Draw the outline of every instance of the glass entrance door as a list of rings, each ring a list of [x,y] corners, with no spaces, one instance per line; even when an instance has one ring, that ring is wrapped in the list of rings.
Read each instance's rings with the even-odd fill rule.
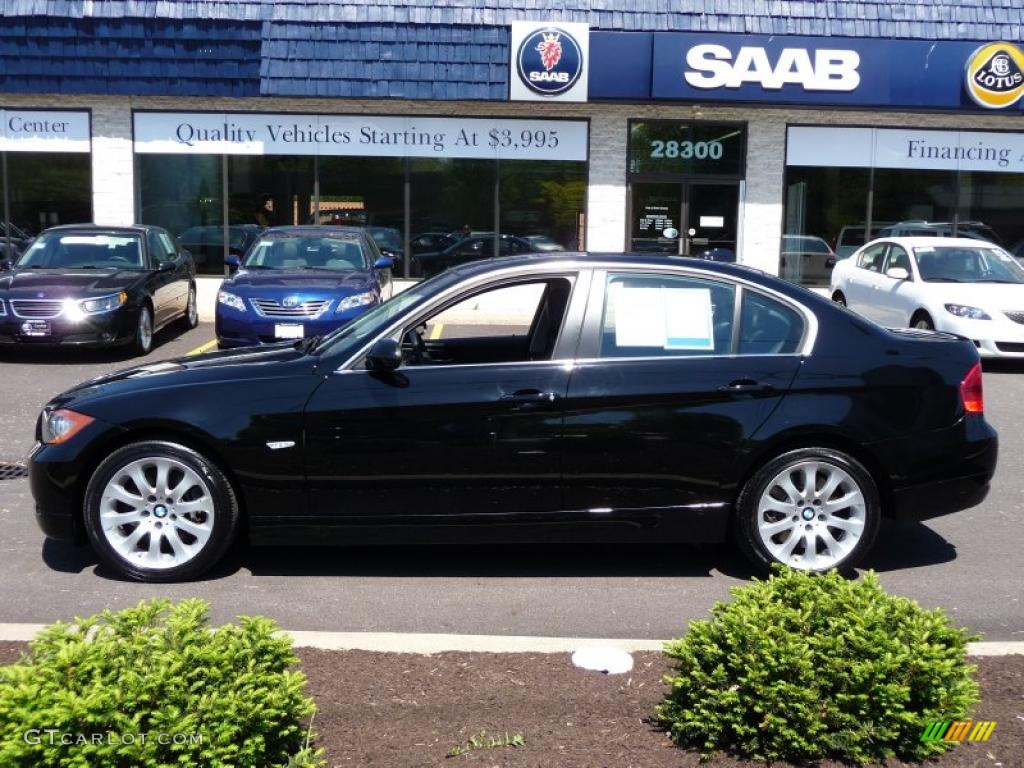
[[[691,183],[684,184],[686,190],[684,215],[685,225],[682,231],[682,255],[695,256],[720,261],[736,262],[736,254],[738,206],[738,184],[734,182],[722,183]]]
[[[631,185],[632,210],[631,217],[630,250],[634,252],[649,252],[693,256],[722,261],[735,261],[738,211],[738,184],[734,182],[684,182],[680,183],[658,182],[636,182]]]

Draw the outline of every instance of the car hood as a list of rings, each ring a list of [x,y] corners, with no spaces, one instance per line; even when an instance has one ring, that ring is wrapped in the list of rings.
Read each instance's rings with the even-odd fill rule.
[[[245,295],[255,295],[270,291],[297,291],[352,292],[369,289],[373,284],[373,278],[368,272],[356,270],[339,271],[329,270],[242,270],[223,282],[222,288]]]
[[[1000,311],[1024,311],[1024,284],[972,283],[923,283],[922,285],[930,297],[942,303],[953,303]]]
[[[55,397],[47,406],[52,408],[69,406],[91,415],[89,404],[122,396],[135,390],[183,386],[194,386],[216,381],[234,380],[243,381],[249,378],[266,376],[271,372],[269,366],[294,363],[312,369],[318,358],[307,354],[302,343],[284,342],[260,347],[221,351],[197,356],[188,356],[142,365],[106,374],[84,382]]]
[[[55,270],[16,269],[8,272],[0,273],[0,290],[7,291],[10,298],[31,298],[58,299],[107,294],[129,289],[145,278],[145,273],[131,270],[103,270],[97,269]]]

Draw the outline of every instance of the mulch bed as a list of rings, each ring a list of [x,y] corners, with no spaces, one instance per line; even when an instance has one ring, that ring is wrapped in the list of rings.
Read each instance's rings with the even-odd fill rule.
[[[669,669],[660,653],[634,653],[634,671],[612,676],[575,669],[566,654],[489,654],[445,653],[432,656],[304,649],[297,650],[318,708],[314,725],[331,767],[426,768],[430,766],[488,768],[688,768],[700,765],[719,768],[761,765],[720,755],[702,764],[697,754],[679,749],[648,719],[666,691],[661,678]],[[928,765],[937,768],[1024,768],[1024,656],[974,658],[982,699],[974,717],[998,723],[988,743],[962,743]],[[446,757],[449,749],[483,730],[492,735],[523,734],[526,746],[478,750],[455,757]],[[14,660],[24,645],[0,643],[0,664]],[[841,768],[839,763],[823,762],[820,768]],[[905,763],[891,762],[889,768],[903,767]]]

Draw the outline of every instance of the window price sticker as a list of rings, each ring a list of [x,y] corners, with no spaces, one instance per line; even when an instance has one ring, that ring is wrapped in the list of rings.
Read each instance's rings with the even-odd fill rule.
[[[616,345],[620,347],[650,347],[675,350],[713,351],[713,309],[709,290],[697,288],[631,287],[614,282],[608,291],[615,329]]]

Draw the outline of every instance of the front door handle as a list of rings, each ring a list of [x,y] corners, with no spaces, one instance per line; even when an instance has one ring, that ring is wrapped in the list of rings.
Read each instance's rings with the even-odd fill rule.
[[[500,401],[515,404],[524,404],[553,403],[559,398],[556,392],[545,392],[535,389],[522,389],[511,394],[501,395]]]
[[[726,385],[719,386],[716,391],[724,393],[764,393],[774,391],[774,386],[768,383],[760,382],[747,378],[735,380]]]

